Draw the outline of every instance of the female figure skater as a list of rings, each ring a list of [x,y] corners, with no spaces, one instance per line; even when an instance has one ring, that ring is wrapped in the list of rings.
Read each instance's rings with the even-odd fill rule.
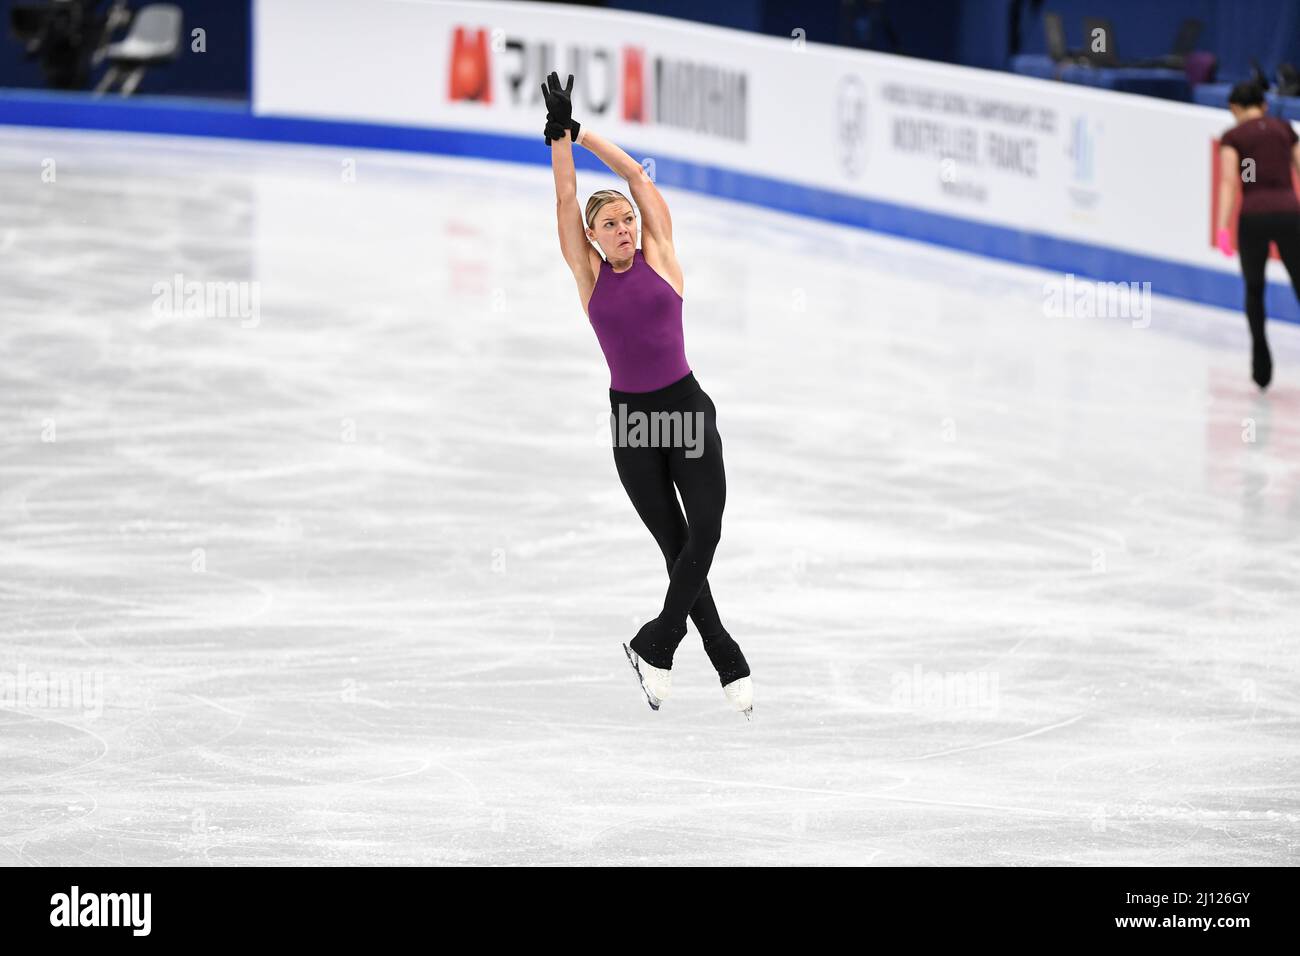
[[[613,452],[617,473],[634,507],[656,541],[666,561],[670,579],[661,611],[623,647],[653,710],[670,695],[673,654],[687,632],[686,618],[693,620],[728,700],[749,719],[752,713],[751,673],[740,648],[722,625],[706,578],[720,535],[726,489],[721,440],[716,427],[716,408],[694,377],[685,357],[682,324],[682,270],[674,251],[671,220],[665,200],[640,165],[622,149],[572,119],[572,74],[562,89],[556,72],[541,86],[548,108],[545,138],[551,149],[561,251],[575,278],[582,303],[610,368],[611,425],[625,424],[641,413],[641,421],[673,422],[674,440],[646,443],[646,432],[615,434]],[[578,207],[572,147],[575,142],[590,150],[627,183],[642,214],[642,248],[637,248],[637,217],[632,203],[618,190],[600,190],[587,200],[584,217]],[[685,518],[673,487],[680,491]]]
[[[1270,242],[1275,242],[1297,295],[1300,299],[1300,203],[1292,187],[1291,168],[1300,169],[1300,148],[1297,135],[1289,123],[1268,115],[1264,91],[1257,81],[1245,81],[1232,88],[1228,104],[1237,124],[1220,138],[1220,184],[1216,245],[1228,257],[1233,253],[1229,223],[1239,185],[1243,193],[1237,240],[1246,293],[1245,307],[1253,344],[1253,379],[1262,390],[1271,382],[1272,362],[1265,334],[1265,270]]]

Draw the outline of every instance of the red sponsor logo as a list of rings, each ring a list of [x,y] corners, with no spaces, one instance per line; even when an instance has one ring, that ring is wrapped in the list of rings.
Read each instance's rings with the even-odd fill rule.
[[[625,47],[623,51],[623,78],[622,117],[625,122],[646,123],[646,104],[644,74],[644,51],[636,47]]]
[[[492,100],[490,69],[491,65],[487,28],[481,28],[471,31],[458,26],[454,33],[450,60],[449,99],[453,101],[469,101],[490,104]]]

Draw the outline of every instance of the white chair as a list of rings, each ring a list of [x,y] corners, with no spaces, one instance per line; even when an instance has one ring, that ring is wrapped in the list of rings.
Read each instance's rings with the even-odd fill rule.
[[[176,59],[180,51],[183,21],[182,12],[175,4],[150,4],[140,9],[131,20],[125,39],[107,46],[103,56],[111,64],[95,90],[95,96],[110,91],[119,77],[124,77],[120,89],[121,96],[129,96],[135,91],[149,67]]]

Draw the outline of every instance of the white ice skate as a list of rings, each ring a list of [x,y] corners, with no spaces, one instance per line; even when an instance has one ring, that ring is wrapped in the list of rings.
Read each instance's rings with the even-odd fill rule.
[[[723,691],[727,699],[737,711],[742,712],[748,720],[752,720],[753,700],[753,691],[751,678],[747,676],[738,679],[724,686]]]
[[[671,671],[654,667],[643,660],[625,642],[623,646],[628,659],[637,675],[650,707],[657,712],[663,701],[669,697],[671,689]]]

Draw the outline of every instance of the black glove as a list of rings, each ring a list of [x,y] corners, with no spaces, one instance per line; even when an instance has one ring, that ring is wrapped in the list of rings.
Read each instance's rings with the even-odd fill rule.
[[[567,133],[567,129],[556,121],[548,114],[547,122],[544,131],[545,140],[547,145],[550,145],[552,141],[556,141],[564,139]]]
[[[573,74],[569,75],[565,86],[561,87],[557,72],[552,71],[542,86],[543,97],[548,108],[548,123],[553,120],[562,127],[571,131],[573,139],[576,143],[580,128],[580,124],[572,118],[572,103],[571,96],[574,80]]]

